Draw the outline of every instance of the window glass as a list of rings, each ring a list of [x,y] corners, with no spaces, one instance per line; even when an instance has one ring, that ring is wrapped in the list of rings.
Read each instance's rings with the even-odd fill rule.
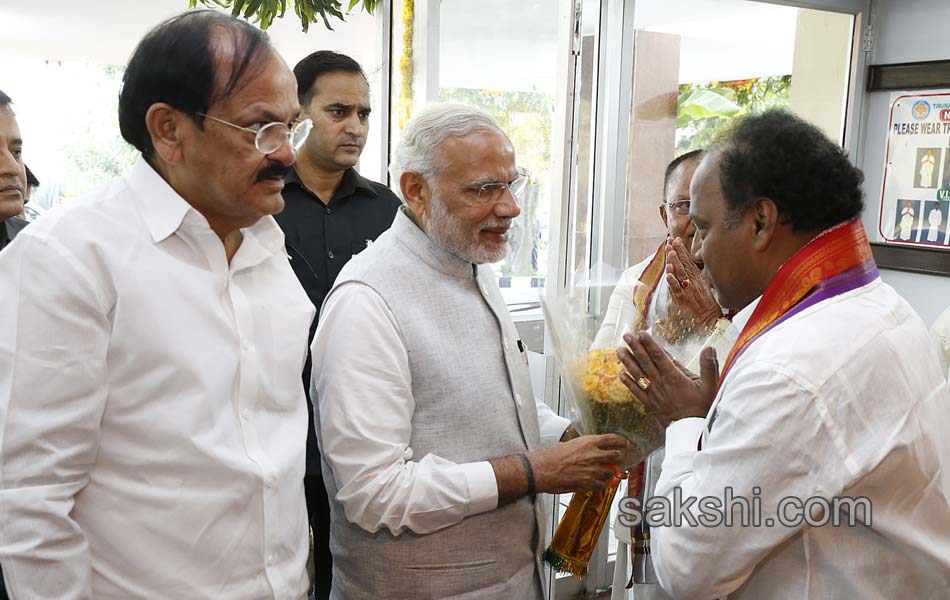
[[[117,0],[97,2],[94,11],[82,3],[58,3],[55,12],[39,3],[24,3],[0,9],[0,16],[6,25],[0,59],[6,71],[2,90],[13,98],[18,121],[25,142],[24,159],[41,183],[31,197],[31,205],[42,211],[70,200],[101,183],[127,172],[139,154],[121,138],[118,127],[117,99],[126,62],[143,35],[162,20],[186,10],[187,0],[160,0],[134,4]],[[348,54],[361,63],[369,79],[374,109],[379,106],[384,95],[377,17],[358,12],[347,17],[347,22],[333,22],[334,31],[328,31],[320,24],[312,24],[308,34],[302,33],[300,23],[290,12],[287,18],[276,21],[268,32],[275,46],[291,68],[303,57],[318,49],[331,49]],[[369,178],[385,181],[381,140],[387,135],[378,115],[371,123],[370,135],[359,165],[360,171]]]
[[[464,0],[442,0],[435,13],[421,14],[433,5],[425,2],[396,2],[394,10],[394,24],[392,145],[397,144],[399,134],[415,110],[431,102],[456,102],[478,107],[497,119],[515,147],[518,166],[529,171],[530,181],[521,201],[522,213],[515,221],[509,234],[509,254],[504,261],[494,266],[503,295],[516,315],[524,310],[537,311],[538,294],[545,286],[548,253],[551,174],[551,143],[555,96],[558,0],[530,0],[514,3],[504,0],[491,0],[475,3]],[[504,14],[503,19],[489,17]]]

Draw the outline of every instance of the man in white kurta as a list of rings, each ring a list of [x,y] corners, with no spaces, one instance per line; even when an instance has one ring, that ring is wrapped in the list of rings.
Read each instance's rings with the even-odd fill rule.
[[[927,237],[927,241],[932,242],[938,241],[940,231],[940,227],[942,223],[943,216],[939,206],[935,205],[930,212],[928,216],[928,221],[929,225]]]
[[[775,112],[745,119],[701,164],[694,178],[692,216],[698,230],[692,253],[702,260],[723,306],[746,306],[733,320],[743,331],[725,366],[717,392],[716,358],[707,354],[699,380],[675,366],[645,334],[627,338],[632,349],[619,353],[631,377],[623,376],[629,388],[668,423],[665,460],[657,494],[674,503],[677,496],[696,503],[683,509],[698,520],[683,519],[653,529],[652,554],[660,585],[675,598],[944,598],[950,586],[950,447],[945,442],[950,425],[950,401],[937,359],[928,348],[926,328],[908,304],[879,279],[860,220],[862,177],[837,146],[812,126],[786,113]],[[725,504],[728,495],[762,507],[757,511],[744,510],[752,521],[743,522],[741,504]],[[763,163],[755,159],[766,151],[783,159]],[[847,499],[865,499],[868,506],[848,504]],[[720,519],[727,514],[734,520],[730,527]]]
[[[935,168],[935,160],[932,151],[928,150],[926,155],[922,157],[919,171],[920,179],[920,187],[925,188],[929,188],[933,187],[933,175]]]
[[[689,363],[704,343],[715,345],[725,355],[739,333],[723,317],[723,312],[711,293],[707,283],[686,250],[691,244],[695,230],[688,216],[690,201],[690,186],[695,170],[702,158],[702,151],[691,151],[676,158],[666,167],[664,179],[664,202],[658,208],[669,237],[655,252],[636,265],[625,270],[610,297],[608,307],[593,344],[596,349],[621,345],[623,333],[652,329],[662,336],[669,330],[677,332],[666,345],[683,363]],[[647,544],[641,539],[638,547],[631,548],[631,528],[621,525],[619,514],[613,525],[614,536],[625,546],[620,547],[614,580],[614,586],[628,583],[630,563],[626,558],[628,552],[636,552],[637,565],[632,567],[639,574],[627,595],[635,600],[666,599],[666,594],[656,585],[652,567],[645,552]],[[623,486],[626,494],[618,494],[617,503],[628,494],[644,499],[652,496],[661,471],[664,451],[661,447],[644,461],[644,480],[636,491]]]
[[[523,187],[510,141],[490,117],[470,107],[432,104],[415,116],[404,131],[391,170],[406,203],[387,232],[345,266],[327,299],[313,344],[315,417],[331,511],[332,598],[352,600],[398,599],[467,600],[541,599],[544,588],[540,558],[545,531],[539,493],[601,489],[613,474],[603,465],[620,462],[626,441],[615,435],[573,437],[569,423],[533,398],[525,351],[488,264],[504,259],[511,220],[519,214],[517,199]]]
[[[281,175],[293,161],[295,151],[282,134],[275,142],[207,120],[200,130],[187,104],[155,102],[145,107],[129,99],[149,89],[181,103],[158,79],[157,63],[197,69],[196,78],[215,82],[220,95],[205,110],[214,117],[246,123],[278,118],[272,129],[281,135],[299,112],[293,76],[259,30],[239,20],[209,11],[190,13],[161,25],[139,46],[128,68],[120,102],[124,135],[144,152],[130,173],[41,218],[22,232],[0,256],[0,557],[10,597],[20,600],[235,599],[306,599],[308,540],[303,488],[307,410],[300,374],[306,354],[307,334],[314,311],[287,262],[283,236],[270,214],[281,207]],[[228,68],[255,46],[247,70]],[[237,91],[223,92],[224,73],[237,76]],[[167,50],[167,39],[178,39],[178,53]],[[176,76],[173,88],[189,84]]]

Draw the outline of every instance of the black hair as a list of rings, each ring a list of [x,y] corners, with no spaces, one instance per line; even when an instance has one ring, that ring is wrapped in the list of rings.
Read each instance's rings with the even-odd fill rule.
[[[34,174],[27,165],[24,165],[27,181],[27,185],[31,187],[37,187],[41,184]]]
[[[155,151],[145,121],[147,111],[155,103],[166,103],[193,117],[200,128],[204,120],[195,113],[205,113],[214,102],[227,97],[233,92],[258,55],[271,46],[266,33],[242,20],[210,10],[187,12],[168,19],[151,30],[139,43],[132,56],[124,73],[118,108],[120,130],[123,138],[143,153],[148,160]],[[232,52],[231,71],[222,90],[215,90],[216,69],[227,61],[217,59],[212,43],[219,33],[230,36]]]
[[[819,232],[830,227],[857,218],[863,209],[862,189],[863,173],[851,163],[843,149],[812,124],[786,111],[773,110],[741,118],[717,145],[715,149],[720,155],[720,180],[729,213],[727,221],[734,224],[746,213],[756,198],[769,197],[778,207],[781,222],[797,232]]]
[[[8,105],[12,103],[12,99],[5,93],[1,90],[0,91],[0,106],[4,106]]]
[[[674,173],[679,166],[684,163],[691,160],[698,161],[702,159],[705,151],[702,149],[697,149],[685,153],[675,158],[669,163],[665,169],[663,191],[664,197],[663,199],[666,203],[666,197],[669,192],[669,187]]]
[[[312,53],[297,63],[293,70],[297,83],[299,103],[304,106],[308,105],[314,94],[314,84],[318,77],[327,73],[336,72],[344,72],[358,74],[368,83],[366,76],[361,66],[352,58],[343,54],[327,50],[320,50]]]

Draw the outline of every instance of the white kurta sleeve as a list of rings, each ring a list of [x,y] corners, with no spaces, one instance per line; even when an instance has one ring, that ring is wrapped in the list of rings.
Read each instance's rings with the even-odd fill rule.
[[[0,481],[0,559],[11,598],[75,599],[91,598],[91,561],[87,539],[71,515],[75,497],[86,485],[98,452],[100,423],[108,398],[106,363],[110,326],[107,316],[111,308],[103,290],[97,288],[85,266],[55,240],[39,239],[25,232],[0,255]]]
[[[452,525],[469,516],[496,509],[498,501],[497,483],[489,461],[457,464],[432,454],[415,458],[410,442],[414,405],[407,351],[394,316],[381,296],[366,285],[348,282],[332,292],[321,310],[320,323],[312,347],[313,365],[311,389],[322,455],[331,468],[338,490],[336,498],[349,521],[372,533],[385,528],[396,536],[408,529],[419,534],[430,533]]]
[[[672,423],[667,432],[667,451],[655,494],[671,500],[680,492],[683,499],[697,498],[690,511],[699,522],[698,526],[685,518],[679,526],[652,527],[651,551],[659,584],[676,598],[720,598],[738,589],[756,566],[773,549],[797,532],[803,525],[786,526],[775,516],[783,497],[807,499],[813,496],[831,497],[842,492],[846,478],[841,473],[844,462],[821,416],[826,410],[818,394],[782,373],[781,365],[759,364],[734,372],[727,382],[708,436],[700,452],[696,448],[701,430],[699,419],[686,419]],[[761,522],[742,525],[742,507],[732,503],[732,526],[703,523],[699,500],[706,497],[724,499],[728,485],[734,498],[758,499],[761,504]]]
[[[559,442],[565,431],[570,424],[570,420],[556,414],[547,404],[537,399],[536,403],[539,420],[540,440],[542,446],[548,446]]]

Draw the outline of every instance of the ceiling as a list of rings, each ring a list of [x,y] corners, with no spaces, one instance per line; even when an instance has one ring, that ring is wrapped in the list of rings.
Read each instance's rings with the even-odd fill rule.
[[[558,0],[442,0],[440,32],[440,77],[443,87],[467,87],[554,92],[556,78]],[[736,79],[790,73],[798,12],[796,8],[746,0],[636,0],[635,28],[681,35],[680,81],[687,82]],[[0,0],[0,23],[4,23],[4,38],[0,54],[43,59],[123,65],[145,32],[161,20],[187,9],[188,0],[33,0]],[[327,48],[345,52],[358,60],[371,75],[383,67],[377,32],[377,18],[358,11],[330,32],[321,25],[312,26],[309,34],[303,34],[294,15],[276,22],[269,31],[275,44],[290,65],[314,50]],[[584,0],[584,10],[596,9],[597,0]]]

